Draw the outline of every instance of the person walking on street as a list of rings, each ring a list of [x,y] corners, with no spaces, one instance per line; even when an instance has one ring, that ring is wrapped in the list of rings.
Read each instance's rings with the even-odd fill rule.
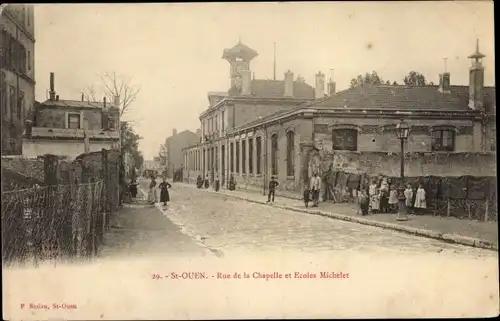
[[[232,172],[230,177],[229,184],[229,190],[234,191],[236,187],[236,182],[235,180],[234,175]]]
[[[272,175],[270,182],[269,181],[269,186],[268,201],[266,202],[271,202],[271,200],[274,204],[275,194],[275,189],[279,184],[275,179],[274,175],[273,177]]]
[[[313,176],[310,181],[310,189],[312,193],[312,197],[313,203],[312,207],[318,207],[320,191],[321,187],[321,178],[319,177],[317,172],[314,172]]]
[[[157,199],[156,194],[156,190],[155,190],[157,183],[154,176],[151,176],[151,181],[149,186],[148,197],[148,202],[153,205],[156,203]]]
[[[171,185],[167,182],[165,177],[164,176],[163,181],[159,186],[160,190],[160,202],[163,202],[163,206],[167,206],[167,202],[171,201],[170,200],[169,193],[168,189],[171,188]]]
[[[219,176],[220,175],[216,174],[214,184],[214,188],[216,192],[218,192],[220,187],[220,181]]]
[[[205,188],[209,188],[209,176],[207,173],[205,178],[204,185]]]

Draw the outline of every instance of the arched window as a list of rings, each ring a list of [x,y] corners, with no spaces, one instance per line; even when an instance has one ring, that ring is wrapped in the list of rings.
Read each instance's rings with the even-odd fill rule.
[[[236,144],[236,168],[235,172],[238,173],[239,173],[240,161],[240,148],[239,141],[237,141]]]
[[[455,147],[455,132],[454,128],[433,128],[432,131],[432,151],[454,151]]]
[[[257,174],[261,174],[261,160],[262,154],[261,156],[262,150],[261,152],[262,146],[261,141],[261,137],[257,137],[256,142],[256,150],[257,154],[256,161],[256,167]]]
[[[334,150],[353,151],[357,151],[358,146],[357,145],[357,138],[358,132],[356,129],[346,128],[341,129],[336,129],[332,130],[332,149]]]
[[[294,176],[294,169],[295,171],[294,164],[294,157],[295,153],[294,152],[294,132],[290,130],[287,134],[287,176]]]
[[[277,153],[278,149],[278,136],[277,134],[273,134],[271,137],[271,174],[273,175],[277,175],[278,173]]]

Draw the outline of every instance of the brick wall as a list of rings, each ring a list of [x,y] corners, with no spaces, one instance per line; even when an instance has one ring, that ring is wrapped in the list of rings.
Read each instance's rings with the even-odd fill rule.
[[[358,151],[377,152],[375,151],[396,152],[400,152],[400,142],[395,133],[394,127],[399,121],[395,119],[375,118],[324,118],[316,120],[315,131],[315,140],[317,145],[322,145],[325,150],[332,150],[332,126],[347,125],[358,128]],[[420,152],[431,152],[431,143],[430,128],[433,126],[452,126],[456,129],[455,144],[455,152],[481,152],[481,126],[479,122],[473,122],[472,120],[452,119],[411,119],[407,121],[412,128],[412,132],[405,147],[407,151]]]

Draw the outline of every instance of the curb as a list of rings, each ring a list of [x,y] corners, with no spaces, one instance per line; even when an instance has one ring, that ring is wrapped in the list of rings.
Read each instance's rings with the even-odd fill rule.
[[[371,220],[359,217],[339,214],[319,210],[301,209],[287,205],[277,204],[270,204],[265,201],[256,200],[241,196],[228,194],[224,192],[218,192],[217,194],[243,200],[249,202],[255,203],[308,214],[324,216],[329,218],[341,220],[371,226],[388,229],[413,235],[423,237],[435,239],[446,242],[458,244],[467,246],[489,250],[498,251],[498,247],[494,244],[486,240],[478,239],[460,235],[452,234],[443,234],[439,232],[431,230],[423,229],[379,221]],[[214,193],[213,191],[206,191]]]

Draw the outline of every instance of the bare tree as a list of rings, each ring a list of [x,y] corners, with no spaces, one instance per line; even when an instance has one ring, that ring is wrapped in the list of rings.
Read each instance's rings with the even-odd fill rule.
[[[112,103],[115,103],[115,97],[119,98],[118,106],[120,110],[120,116],[122,116],[129,110],[132,103],[136,100],[137,96],[140,91],[139,87],[132,85],[132,78],[113,72],[106,72],[101,75],[101,81],[102,91],[107,100]],[[100,101],[97,97],[97,91],[93,84],[83,90],[84,99],[91,102],[96,102]]]

